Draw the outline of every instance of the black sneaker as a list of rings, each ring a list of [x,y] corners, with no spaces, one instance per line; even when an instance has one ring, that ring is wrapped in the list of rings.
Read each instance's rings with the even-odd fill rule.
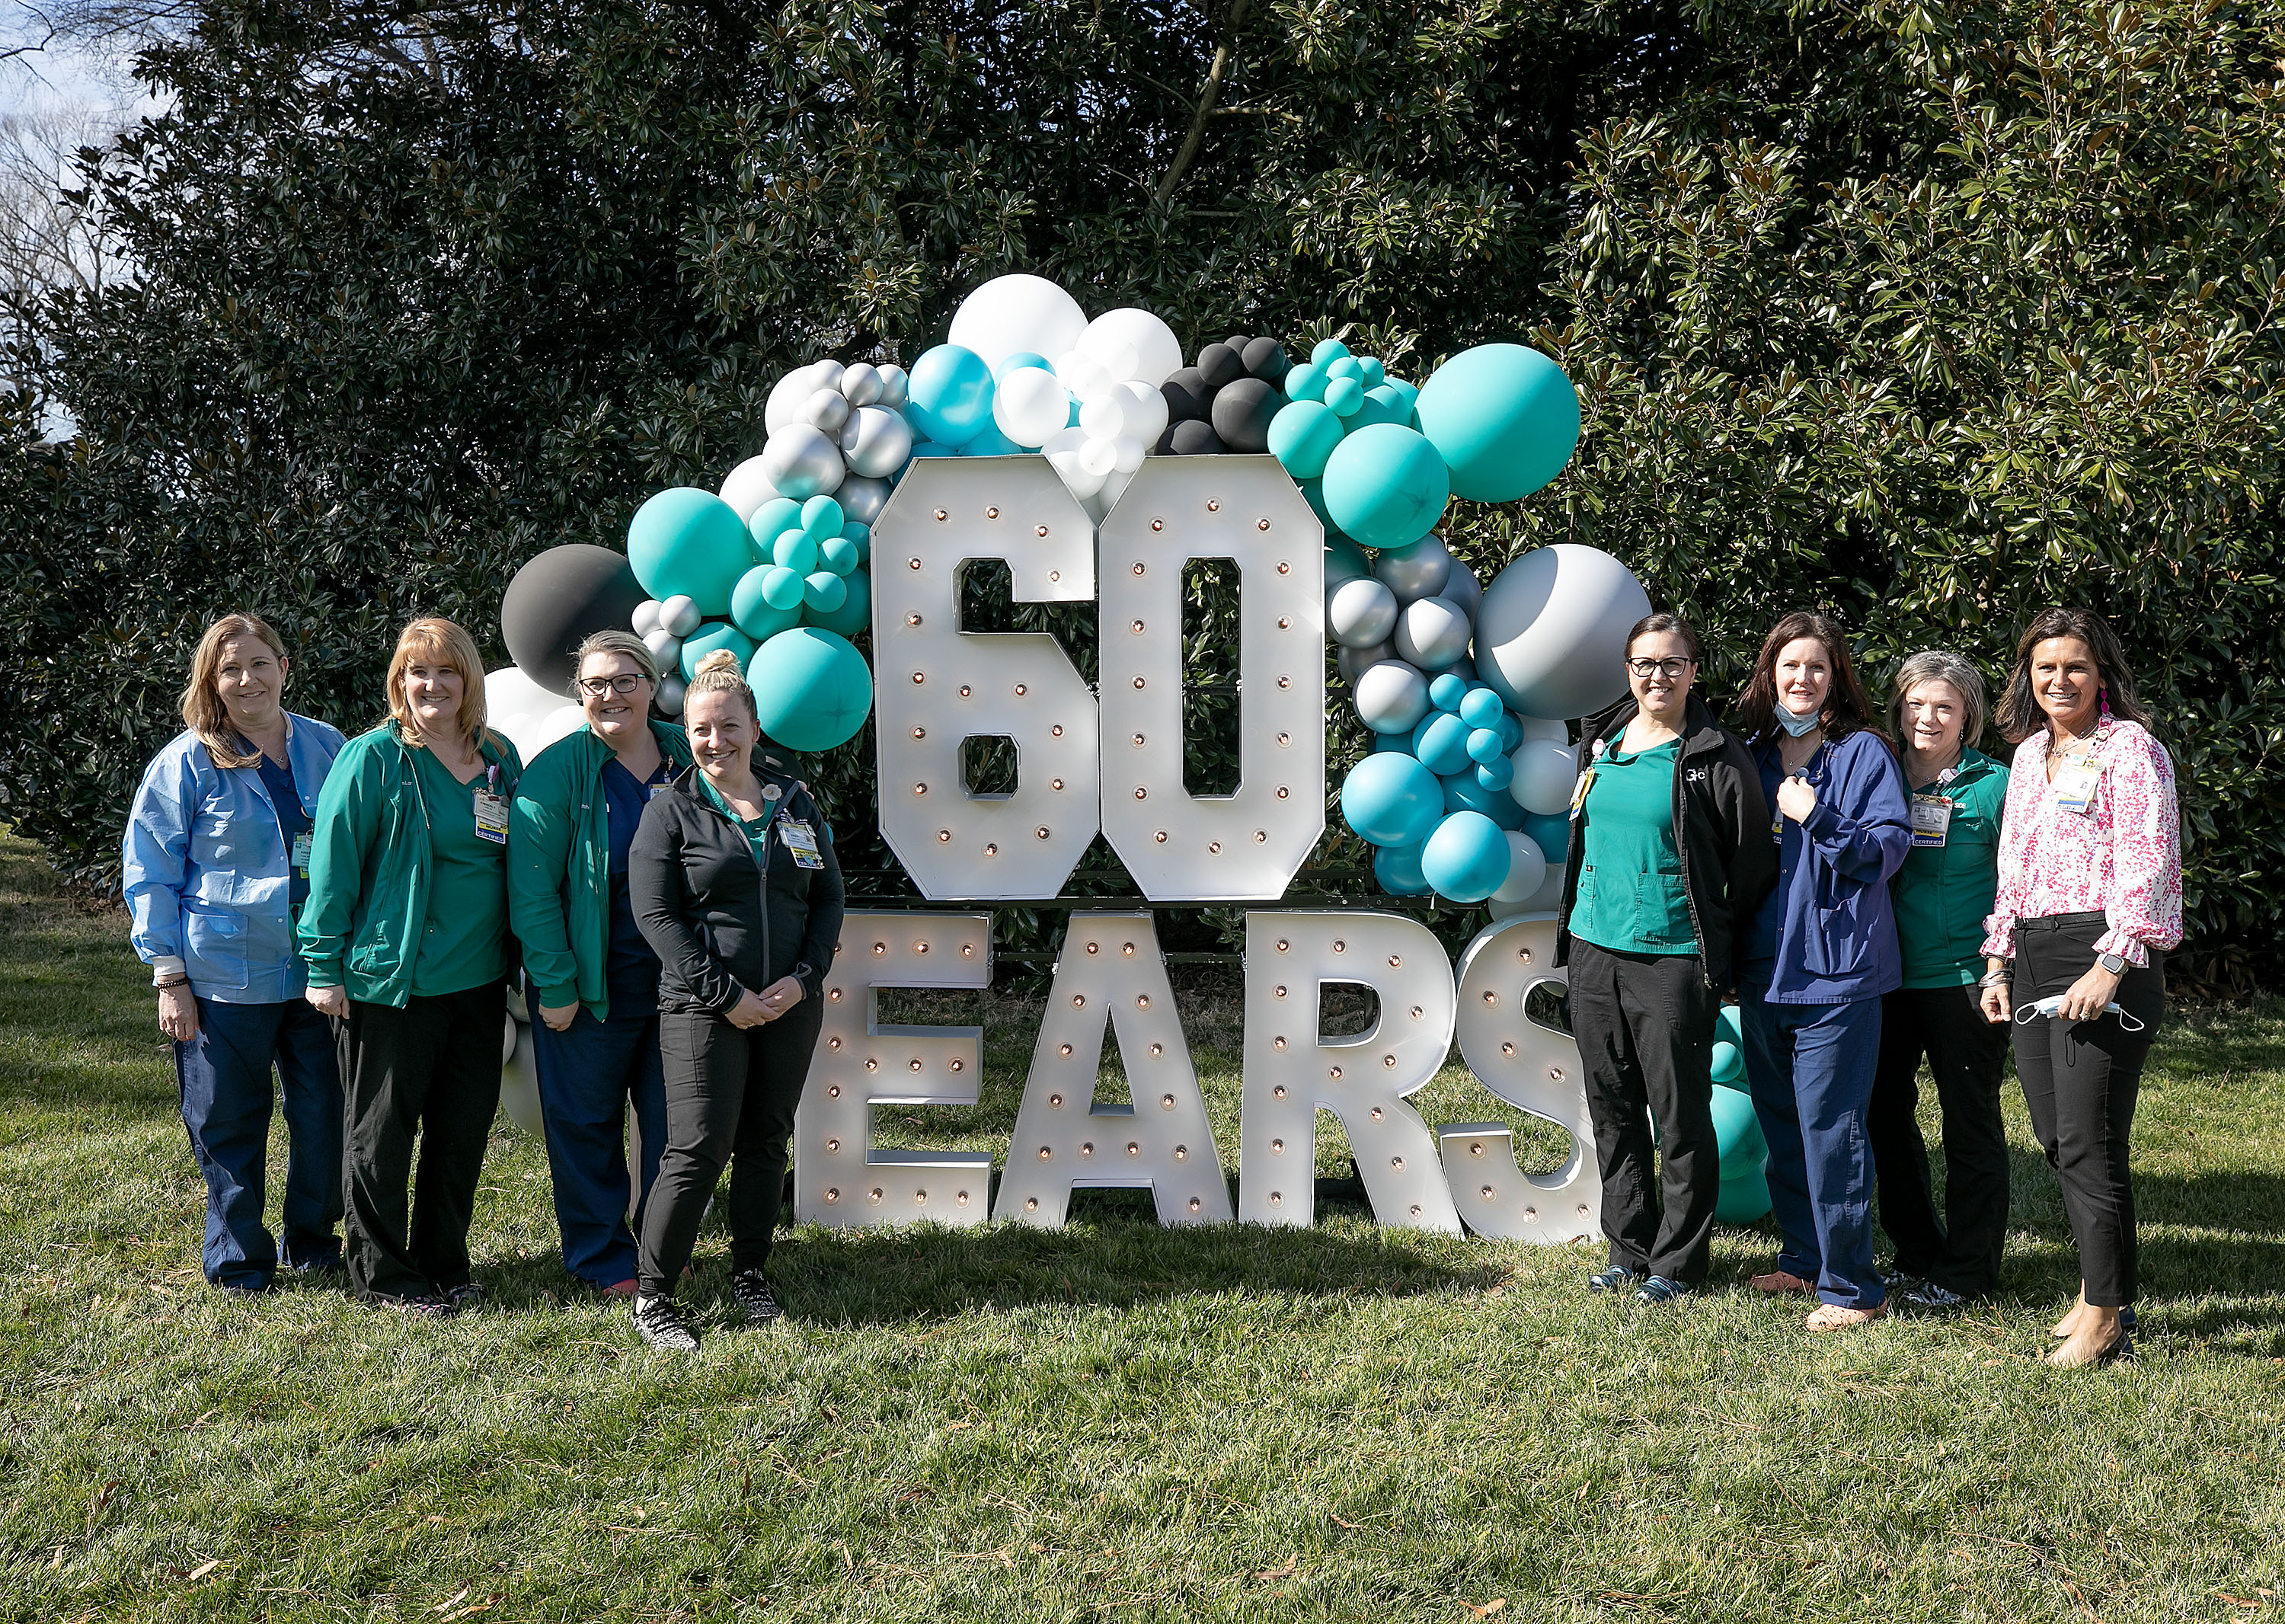
[[[783,1312],[761,1270],[752,1270],[734,1275],[731,1283],[733,1295],[743,1309],[749,1326],[766,1324],[781,1316]]]
[[[1589,1278],[1587,1287],[1590,1292],[1614,1293],[1623,1291],[1645,1276],[1641,1272],[1621,1266],[1614,1265]]]
[[[1692,1294],[1694,1288],[1668,1277],[1652,1275],[1634,1292],[1634,1300],[1645,1305],[1659,1306],[1672,1302]]]
[[[452,1315],[453,1309],[442,1298],[434,1295],[420,1294],[398,1297],[378,1295],[370,1299],[374,1307],[390,1310],[411,1318],[440,1319]]]
[[[1970,1298],[1929,1280],[1920,1280],[1908,1284],[1895,1293],[1896,1306],[1910,1313],[1935,1315],[1944,1315],[1960,1312],[1969,1306]]]
[[[482,1286],[473,1282],[467,1282],[446,1290],[440,1295],[450,1311],[456,1314],[478,1308],[485,1302],[487,1294]]]
[[[637,1297],[632,1313],[632,1322],[642,1340],[655,1349],[688,1353],[698,1352],[699,1339],[681,1318],[671,1298]]]

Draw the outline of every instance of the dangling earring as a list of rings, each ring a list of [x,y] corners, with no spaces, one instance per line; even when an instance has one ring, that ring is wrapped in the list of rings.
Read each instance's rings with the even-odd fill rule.
[[[2108,703],[2107,686],[2099,686],[2098,697],[2100,718],[2105,721],[2111,719],[2111,712]]]

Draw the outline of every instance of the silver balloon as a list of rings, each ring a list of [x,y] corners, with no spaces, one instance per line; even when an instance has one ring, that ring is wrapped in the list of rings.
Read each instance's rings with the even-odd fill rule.
[[[1337,648],[1337,665],[1343,679],[1354,688],[1362,674],[1381,662],[1394,658],[1394,643],[1385,641],[1365,647],[1355,648],[1343,646]]]
[[[674,594],[663,600],[659,607],[658,626],[676,639],[686,639],[696,632],[703,621],[703,614],[693,598],[687,594]]]
[[[1367,647],[1388,640],[1395,625],[1400,610],[1394,594],[1379,581],[1367,578],[1347,581],[1333,588],[1327,598],[1326,622],[1329,633],[1338,643],[1353,647]]]
[[[840,448],[820,429],[805,422],[789,423],[772,434],[762,453],[770,483],[783,496],[799,502],[817,494],[830,494],[837,489],[846,474]]]
[[[841,381],[840,392],[852,407],[871,404],[879,400],[883,389],[880,371],[868,364],[858,363],[848,367]]]
[[[820,388],[832,387],[826,382],[825,363],[794,369],[778,381],[768,397],[765,412],[765,431],[772,434],[786,425],[801,420],[802,411],[808,399]]]
[[[1482,598],[1482,587],[1473,570],[1463,561],[1454,558],[1446,582],[1436,594],[1457,605],[1472,620]]]
[[[835,494],[846,520],[870,527],[875,523],[890,494],[890,487],[884,479],[852,474]]]
[[[1370,728],[1378,733],[1408,732],[1417,725],[1430,707],[1427,682],[1419,671],[1401,660],[1386,660],[1363,671],[1355,684],[1356,710]]]
[[[891,364],[878,369],[882,382],[881,395],[875,404],[893,410],[902,408],[907,398],[908,375],[904,368]]]
[[[878,405],[857,408],[842,431],[839,453],[846,459],[849,472],[870,479],[884,479],[897,473],[911,456],[913,439],[911,428],[900,413]]]
[[[836,435],[850,416],[851,404],[837,390],[820,389],[813,394],[805,404],[802,412],[802,419],[816,427],[829,436]]]
[[[1374,576],[1393,592],[1401,605],[1437,594],[1443,587],[1449,575],[1452,561],[1441,537],[1433,534],[1404,548],[1384,550],[1374,562]]]
[[[663,714],[669,716],[680,715],[685,702],[687,685],[682,678],[678,674],[663,675],[658,686],[656,699],[656,706]]]
[[[1457,605],[1441,597],[1425,597],[1408,604],[1396,622],[1394,637],[1399,657],[1424,670],[1441,670],[1465,656],[1472,630],[1469,617]]]
[[[681,639],[660,627],[645,635],[642,641],[662,670],[679,663],[680,655]]]
[[[635,608],[631,618],[632,629],[639,639],[659,628],[661,622],[661,605],[656,600],[646,599]]]

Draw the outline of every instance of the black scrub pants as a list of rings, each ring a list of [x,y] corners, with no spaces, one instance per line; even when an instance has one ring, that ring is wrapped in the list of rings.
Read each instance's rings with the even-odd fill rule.
[[[2143,1024],[2133,1032],[2113,1013],[2085,1023],[2038,1016],[2018,1022],[2011,1032],[2014,1056],[2035,1136],[2057,1173],[2078,1250],[2085,1298],[2091,1306],[2114,1308],[2134,1304],[2138,1296],[2135,1223],[2129,1173],[2129,1140],[2140,1071],[2163,1014],[2163,956],[2153,952],[2148,967],[2128,969],[2113,1000]],[[2088,912],[2017,921],[2012,999],[2019,1013],[2035,1000],[2066,992],[2096,961],[2095,944],[2108,928],[2103,914]]]
[[[2009,1207],[2009,1166],[2000,1098],[2010,1029],[1985,1019],[1977,1002],[1980,988],[1971,985],[1901,990],[1884,996],[1878,1066],[1867,1112],[1867,1130],[1875,1166],[1881,1224],[1895,1246],[1895,1268],[1964,1296],[1983,1295],[1998,1289]],[[1927,1148],[1917,1121],[1918,1077],[1924,1058],[1933,1078],[1941,1110],[1946,1184],[1943,1217],[1936,1213]]]
[[[351,1000],[345,1028],[345,1257],[353,1289],[367,1300],[423,1298],[451,1291],[471,1279],[467,1243],[484,1151],[499,1099],[505,984],[493,984],[446,994],[410,997],[403,1008]]]
[[[822,1023],[821,1003],[807,996],[778,1020],[740,1030],[718,1014],[661,1013],[658,1024],[666,1094],[667,1138],[656,1180],[643,1212],[637,1279],[644,1298],[669,1296],[693,1252],[698,1228],[726,1164],[732,1169],[727,1202],[734,1275],[760,1270],[766,1264],[781,1206],[794,1118]]]
[[[1719,1006],[1697,955],[1613,953],[1574,936],[1570,947],[1568,1006],[1573,1032],[1581,1054],[1601,1178],[1601,1220],[1612,1264],[1697,1286],[1706,1279],[1720,1177],[1718,1149],[1711,1112],[1711,1059]]]

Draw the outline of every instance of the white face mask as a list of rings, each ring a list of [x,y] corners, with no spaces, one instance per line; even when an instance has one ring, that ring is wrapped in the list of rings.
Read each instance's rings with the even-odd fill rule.
[[[1781,702],[1774,708],[1774,716],[1779,724],[1790,737],[1798,738],[1805,735],[1818,726],[1819,712],[1814,710],[1805,716],[1795,714]]]

